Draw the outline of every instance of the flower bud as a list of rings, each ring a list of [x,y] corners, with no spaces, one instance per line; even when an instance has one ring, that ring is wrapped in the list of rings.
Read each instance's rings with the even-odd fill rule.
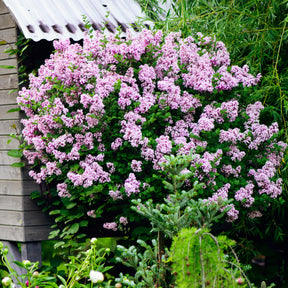
[[[265,281],[262,281],[261,284],[261,288],[266,288],[267,286]]]
[[[37,278],[38,276],[39,278],[39,272],[38,271],[34,271],[33,273],[33,277]]]
[[[31,262],[28,260],[23,260],[22,263],[23,263],[25,267],[27,267],[31,266]]]
[[[103,273],[99,272],[100,271],[91,270],[89,274],[91,282],[96,283],[102,282],[104,281],[104,277]]]
[[[9,277],[5,277],[2,279],[2,283],[4,287],[9,287],[12,283],[12,279]]]
[[[94,239],[93,237],[90,241],[91,244],[97,244],[95,243],[99,240],[98,239],[94,237]]]
[[[241,277],[240,277],[236,279],[237,284],[240,285],[244,284],[244,279]]]
[[[122,286],[122,284],[120,283],[116,283],[115,286],[117,288],[121,288]]]

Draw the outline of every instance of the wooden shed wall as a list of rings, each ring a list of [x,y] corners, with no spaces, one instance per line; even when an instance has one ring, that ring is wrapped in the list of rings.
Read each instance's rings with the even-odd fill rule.
[[[0,46],[0,65],[16,66],[12,69],[8,69],[0,68],[0,240],[4,240],[25,242],[46,240],[49,233],[48,217],[40,211],[36,204],[30,198],[30,193],[35,190],[39,190],[39,185],[35,184],[28,176],[28,168],[18,168],[9,166],[13,163],[20,160],[8,156],[7,153],[10,149],[17,149],[19,143],[15,140],[7,144],[10,134],[16,131],[11,127],[14,126],[20,131],[20,117],[19,112],[7,113],[9,109],[18,107],[16,103],[17,91],[10,93],[11,89],[18,89],[17,60],[15,56],[3,52],[9,47],[14,47],[17,40],[17,26],[2,0],[0,0],[0,41],[3,40],[8,43]]]

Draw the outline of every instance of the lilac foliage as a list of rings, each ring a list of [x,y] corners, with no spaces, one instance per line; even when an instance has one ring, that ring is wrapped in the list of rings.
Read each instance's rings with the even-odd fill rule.
[[[30,86],[21,90],[18,103],[28,117],[22,120],[25,145],[24,154],[30,164],[39,164],[28,174],[39,183],[56,180],[59,197],[71,197],[76,189],[85,189],[101,184],[105,189],[101,192],[112,201],[128,201],[131,196],[140,197],[153,183],[148,181],[153,173],[161,172],[161,164],[169,154],[188,154],[192,148],[198,154],[191,166],[196,168],[195,177],[205,183],[201,197],[215,202],[220,195],[223,199],[233,199],[228,215],[230,220],[237,220],[240,210],[258,211],[254,205],[264,194],[274,199],[281,194],[281,181],[276,174],[287,145],[277,140],[278,127],[275,122],[269,126],[260,123],[260,114],[264,107],[258,102],[242,107],[238,94],[233,92],[236,88],[249,87],[259,82],[261,75],[252,76],[247,65],[241,67],[230,65],[230,57],[224,44],[202,35],[182,39],[180,33],[170,33],[166,37],[159,31],[144,30],[134,38],[128,37],[125,41],[113,36],[106,37],[99,33],[93,38],[84,39],[83,47],[78,44],[70,44],[68,40],[54,42],[55,52],[38,71],[38,76],[30,75]],[[126,171],[119,170],[119,154],[129,148],[132,156],[127,158]],[[87,216],[95,217],[94,210],[99,203],[87,208]],[[115,222],[104,223],[104,228],[116,230],[117,226]],[[217,102],[217,95],[221,93],[227,98]],[[122,215],[119,222],[126,224],[128,220]]]

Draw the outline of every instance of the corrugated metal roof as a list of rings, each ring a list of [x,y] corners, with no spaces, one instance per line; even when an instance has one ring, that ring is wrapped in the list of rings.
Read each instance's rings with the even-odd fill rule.
[[[85,28],[83,18],[84,14],[92,25],[95,30],[101,30],[105,22],[107,30],[113,33],[117,31],[118,25],[124,33],[129,26],[137,21],[138,17],[145,17],[138,3],[134,0],[3,0],[14,16],[17,22],[19,27],[23,32],[26,38],[30,38],[36,41],[43,39],[50,40],[64,38],[71,38],[77,41],[84,37]]]

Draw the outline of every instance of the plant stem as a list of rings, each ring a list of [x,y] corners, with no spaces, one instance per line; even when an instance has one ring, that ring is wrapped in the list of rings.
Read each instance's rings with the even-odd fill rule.
[[[202,240],[202,236],[200,234],[199,239],[199,251],[201,266],[202,282],[202,288],[205,288],[205,278],[204,263],[203,255],[201,247]]]

